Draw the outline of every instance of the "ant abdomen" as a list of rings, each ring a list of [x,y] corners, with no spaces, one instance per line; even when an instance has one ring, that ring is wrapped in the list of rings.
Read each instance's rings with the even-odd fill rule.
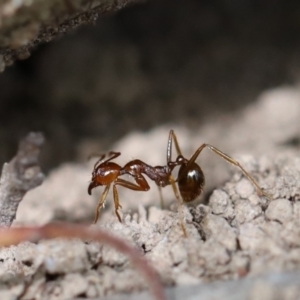
[[[191,164],[191,165],[187,167],[187,164],[182,164],[179,170],[178,176],[178,180],[177,180],[180,193],[181,196],[184,202],[190,202],[194,200],[199,196],[200,196],[203,190],[205,183],[205,178],[202,170],[198,164],[194,163]]]

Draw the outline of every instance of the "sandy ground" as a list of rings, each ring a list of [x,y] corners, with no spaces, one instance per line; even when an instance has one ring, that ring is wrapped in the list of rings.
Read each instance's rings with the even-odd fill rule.
[[[164,188],[162,193],[167,207],[163,210],[159,204],[159,195],[156,186],[149,181],[151,188],[149,192],[136,192],[119,187],[123,223],[119,223],[113,212],[113,203],[111,194],[97,224],[92,226],[104,228],[127,240],[140,249],[156,269],[164,285],[177,288],[169,290],[170,299],[180,299],[177,295],[191,295],[203,292],[203,298],[211,282],[222,281],[217,284],[230,291],[230,284],[238,288],[241,298],[251,295],[254,300],[256,293],[266,293],[266,299],[276,299],[277,281],[285,286],[286,299],[296,299],[299,294],[299,273],[285,273],[300,270],[300,166],[299,149],[300,127],[300,90],[290,87],[282,87],[262,94],[258,100],[238,113],[211,122],[192,132],[185,128],[170,124],[156,128],[146,133],[136,132],[127,136],[114,145],[113,150],[123,152],[118,161],[121,165],[135,157],[154,165],[165,164],[167,138],[171,127],[175,130],[184,156],[189,157],[203,142],[208,142],[234,157],[259,182],[260,186],[273,196],[272,200],[259,196],[254,187],[237,167],[230,166],[219,157],[206,149],[198,160],[206,176],[206,187],[200,201],[178,209],[171,187]],[[129,263],[127,257],[106,246],[88,241],[56,239],[35,244],[29,242],[0,250],[1,276],[1,299],[12,299],[17,296],[23,299],[68,299],[76,297],[94,298],[125,293],[130,295],[147,289],[147,283]],[[41,186],[29,192],[21,203],[14,226],[34,224],[39,225],[58,220],[86,223],[92,223],[96,205],[103,188],[94,189],[92,197],[86,194],[94,161],[87,164],[65,164],[52,171]],[[180,212],[183,216],[188,237],[184,238],[181,226]],[[219,295],[217,287],[207,299]],[[225,299],[232,299],[228,293]],[[242,289],[243,283],[249,286]]]

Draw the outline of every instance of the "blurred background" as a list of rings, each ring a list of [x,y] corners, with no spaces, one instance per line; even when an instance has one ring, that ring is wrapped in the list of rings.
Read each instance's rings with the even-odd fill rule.
[[[85,161],[90,152],[109,150],[114,142],[132,131],[146,131],[158,126],[168,124],[183,125],[191,129],[200,127],[204,122],[237,117],[241,109],[253,102],[263,90],[285,85],[297,86],[300,78],[300,3],[295,0],[230,0],[151,0],[125,8],[113,15],[101,16],[95,25],[85,26],[55,41],[37,48],[27,60],[17,62],[0,75],[0,164],[14,156],[19,139],[31,130],[43,131],[47,139],[47,145],[43,153],[42,164],[47,171],[65,161]]]

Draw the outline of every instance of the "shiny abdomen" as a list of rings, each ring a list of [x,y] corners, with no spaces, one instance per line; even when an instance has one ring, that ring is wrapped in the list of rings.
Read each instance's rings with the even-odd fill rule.
[[[181,196],[184,202],[190,202],[196,199],[202,193],[204,186],[205,182],[205,178],[202,170],[198,164],[194,163],[187,169],[185,164],[184,164],[180,167],[178,175],[178,185]]]

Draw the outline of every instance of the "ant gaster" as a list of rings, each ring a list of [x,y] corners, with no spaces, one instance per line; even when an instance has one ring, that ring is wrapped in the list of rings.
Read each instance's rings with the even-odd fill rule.
[[[100,159],[95,163],[92,178],[88,188],[88,192],[91,196],[92,189],[98,186],[105,186],[97,207],[94,223],[98,220],[101,208],[104,207],[105,201],[111,185],[113,183],[113,192],[115,212],[120,222],[122,221],[118,211],[120,207],[118,192],[116,186],[122,186],[135,191],[148,191],[150,187],[144,176],[145,175],[155,182],[159,189],[168,185],[172,186],[177,199],[181,202],[179,192],[184,203],[192,202],[202,193],[205,182],[205,177],[202,170],[199,165],[195,162],[202,150],[206,147],[230,163],[238,167],[253,184],[256,188],[259,196],[264,196],[270,198],[271,196],[264,191],[247,171],[236,160],[209,144],[202,144],[195,152],[190,159],[184,158],[181,151],[174,131],[170,130],[167,147],[167,165],[163,166],[151,166],[138,159],[133,160],[129,162],[123,167],[111,161],[121,155],[121,152],[109,152],[109,158],[104,161],[105,155],[101,155]],[[175,161],[171,161],[172,153],[172,144],[174,142],[177,153],[177,157]],[[135,181],[135,183],[125,180],[119,177],[126,174],[130,175]],[[172,171],[176,166],[180,166],[177,179],[172,176]],[[179,193],[177,189],[176,182],[178,183]]]

